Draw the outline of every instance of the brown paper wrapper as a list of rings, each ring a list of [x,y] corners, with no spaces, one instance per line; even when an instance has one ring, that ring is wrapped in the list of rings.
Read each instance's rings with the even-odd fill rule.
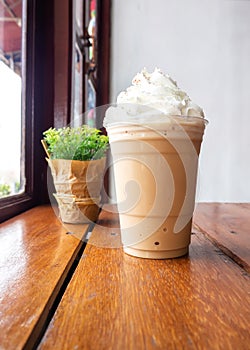
[[[78,224],[82,223],[86,223],[95,221],[98,217],[99,210],[100,198],[96,199],[92,202],[90,199],[84,200],[76,200],[75,196],[65,195],[60,195],[54,194],[58,204],[61,220],[65,223]]]
[[[106,161],[106,157],[101,159],[88,161],[69,160],[59,159],[47,159],[52,175],[56,191],[55,197],[57,201],[61,218],[64,223],[84,223],[96,220],[99,212],[100,194],[102,186],[104,170]]]

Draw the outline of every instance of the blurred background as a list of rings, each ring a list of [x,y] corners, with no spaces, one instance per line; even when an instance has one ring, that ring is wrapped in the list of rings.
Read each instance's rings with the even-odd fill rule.
[[[0,5],[0,205],[8,211],[4,217],[11,216],[8,208],[15,207],[15,213],[25,210],[28,205],[16,207],[20,200],[29,200],[29,207],[47,201],[47,167],[40,141],[42,132],[51,126],[60,127],[73,123],[77,125],[85,123],[98,128],[102,128],[102,118],[95,107],[114,103],[118,94],[129,86],[133,77],[145,67],[152,72],[156,66],[171,76],[193,101],[202,107],[209,122],[205,133],[200,159],[197,201],[210,202],[250,202],[250,112],[249,108],[250,94],[250,0],[52,0],[48,2],[41,0],[1,0]],[[111,170],[111,182],[106,177],[105,188],[113,185]]]
[[[250,57],[250,0],[176,0],[114,0],[112,4],[111,69],[111,101],[114,102],[118,93],[130,85],[133,76],[145,66],[150,72],[156,67],[160,68],[174,79],[182,89],[188,93],[192,100],[202,107],[209,122],[205,135],[200,158],[199,183],[197,193],[197,200],[202,201],[241,202],[250,201],[250,110],[249,106],[250,96],[250,71],[249,67]]]

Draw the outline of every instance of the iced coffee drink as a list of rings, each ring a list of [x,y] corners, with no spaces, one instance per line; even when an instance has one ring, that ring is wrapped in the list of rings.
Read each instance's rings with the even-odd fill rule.
[[[109,137],[113,160],[114,176],[123,247],[125,252],[131,255],[146,258],[172,258],[187,254],[190,242],[192,219],[194,207],[198,162],[201,144],[206,123],[202,109],[192,102],[186,93],[182,91],[172,79],[157,69],[151,74],[144,69],[141,73],[137,74],[133,80],[132,86],[118,96],[117,105],[109,108],[104,121]]]

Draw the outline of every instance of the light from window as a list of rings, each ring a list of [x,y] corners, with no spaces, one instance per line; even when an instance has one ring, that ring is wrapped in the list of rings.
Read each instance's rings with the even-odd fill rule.
[[[21,58],[22,36],[21,21],[22,23],[22,1],[15,2],[7,1],[0,1],[0,198],[17,194],[23,192],[23,185],[22,152],[22,137],[21,92],[22,88],[21,69]]]

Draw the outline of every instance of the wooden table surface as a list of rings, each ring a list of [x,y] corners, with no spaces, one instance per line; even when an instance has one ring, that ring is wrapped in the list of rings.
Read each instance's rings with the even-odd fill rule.
[[[48,318],[63,285],[70,274],[70,270],[78,255],[82,253],[83,241],[67,234],[67,230],[63,227],[49,205],[35,208],[0,225],[0,350],[11,349],[15,350],[24,348],[31,349],[39,338]],[[82,229],[84,234],[89,225],[85,225]]]
[[[105,206],[85,248],[79,233],[77,237],[67,234],[55,217],[51,208],[38,208],[21,215],[18,220],[14,220],[0,226],[1,277],[0,292],[0,349],[73,349],[112,349],[119,350],[134,349],[250,349],[250,283],[249,268],[250,204],[226,204],[206,203],[198,205],[195,212],[192,239],[189,255],[178,259],[158,260],[139,259],[125,254],[120,246],[119,221],[112,207]],[[74,260],[75,267],[74,273],[68,274]],[[86,225],[82,231],[82,238],[89,229]],[[48,221],[40,222],[45,215]],[[59,289],[61,284],[65,285],[64,289]],[[5,242],[4,249],[1,242]]]
[[[67,289],[41,344],[40,349],[69,349],[69,343],[72,349],[213,349],[246,349],[250,344],[249,326],[250,322],[249,308],[250,286],[248,273],[234,262],[201,233],[196,229],[188,257],[166,260],[147,260],[135,258],[124,254],[121,248],[110,249],[88,244],[83,256]],[[100,215],[99,225],[94,230],[94,235],[103,234],[103,226],[106,226],[105,232],[116,240],[120,238],[112,234],[113,228],[118,226],[118,216],[104,211]],[[211,221],[214,215],[212,209],[207,215],[206,219]],[[205,213],[202,205],[197,211],[196,222],[199,218],[199,212]],[[220,224],[229,225],[226,220]],[[212,231],[212,222],[209,227]]]

